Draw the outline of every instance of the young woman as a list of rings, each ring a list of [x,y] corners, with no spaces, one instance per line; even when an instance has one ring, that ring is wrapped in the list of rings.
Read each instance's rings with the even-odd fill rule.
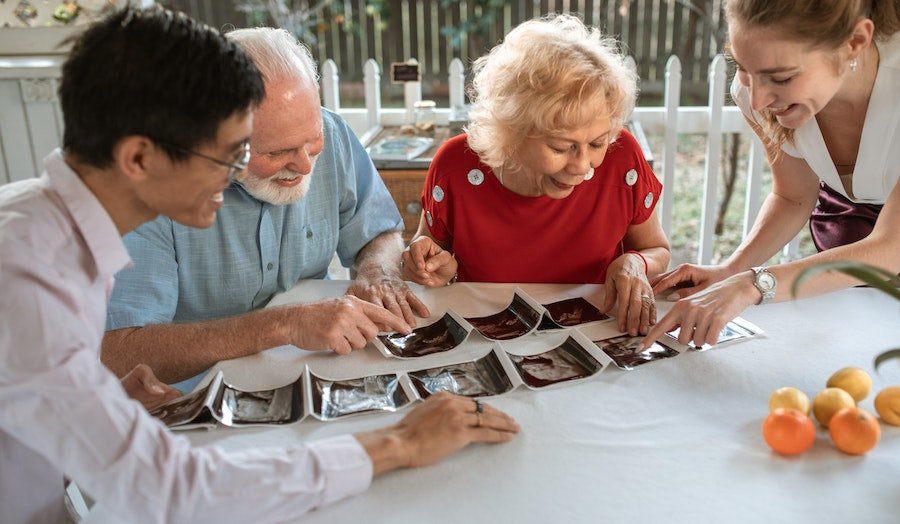
[[[773,176],[773,190],[764,203],[751,234],[724,264],[716,266],[683,265],[655,280],[654,292],[662,292],[674,286],[688,286],[668,296],[678,301],[645,338],[644,346],[680,324],[680,342],[715,343],[723,325],[750,305],[790,299],[791,283],[804,268],[834,260],[856,260],[900,272],[900,107],[897,101],[900,83],[900,0],[796,0],[789,2],[730,0],[726,6],[730,37],[730,53],[738,69],[731,92],[748,123],[766,145]],[[760,267],[797,234],[808,220],[819,253],[803,260],[767,267]],[[853,286],[857,282],[841,274],[827,273],[814,278],[801,290],[806,296]]]

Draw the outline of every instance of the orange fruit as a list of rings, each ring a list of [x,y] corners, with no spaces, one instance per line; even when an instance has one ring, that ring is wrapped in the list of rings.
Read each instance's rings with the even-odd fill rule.
[[[854,367],[845,367],[835,372],[827,381],[826,387],[836,387],[847,391],[853,398],[856,403],[858,403],[867,397],[872,387],[872,379],[864,370]]]
[[[833,415],[840,410],[847,407],[854,407],[855,403],[852,396],[843,389],[831,387],[825,389],[814,397],[812,410],[816,419],[822,426],[828,428],[830,419]]]
[[[804,452],[812,446],[815,440],[815,428],[810,418],[805,414],[797,410],[788,408],[776,408],[765,419],[762,426],[763,435],[766,442],[774,451],[783,455],[796,455]]]
[[[810,402],[808,396],[802,391],[793,387],[783,387],[776,390],[770,395],[769,402],[769,411],[779,408],[790,408],[798,410],[807,415],[810,409]]]
[[[900,386],[891,386],[883,389],[879,392],[874,401],[874,406],[882,421],[890,425],[900,426]]]
[[[879,440],[881,432],[880,425],[873,415],[858,407],[850,407],[838,411],[832,418],[829,425],[829,432],[836,447],[843,452],[854,455],[864,454],[873,448]]]

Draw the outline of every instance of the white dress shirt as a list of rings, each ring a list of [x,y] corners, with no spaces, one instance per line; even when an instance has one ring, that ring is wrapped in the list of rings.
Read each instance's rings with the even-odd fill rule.
[[[100,363],[98,353],[105,326],[106,305],[115,273],[131,262],[115,226],[106,211],[56,150],[46,158],[43,177],[0,187],[0,465],[0,513],[4,522],[56,522],[63,518],[63,475],[68,476],[107,510],[131,522],[222,521],[261,522],[290,520],[312,509],[366,490],[372,479],[372,463],[357,440],[348,436],[291,447],[230,453],[214,448],[192,448],[187,439],[173,434],[126,395],[118,379]]]
[[[876,42],[880,55],[877,74],[868,105],[853,174],[850,182],[851,192],[847,191],[829,153],[816,118],[812,118],[794,131],[794,144],[784,143],[781,149],[788,155],[804,159],[820,180],[845,197],[854,202],[872,204],[884,204],[893,190],[900,181],[900,106],[897,102],[897,94],[900,90],[900,31],[886,41]],[[747,118],[758,122],[762,121],[762,116],[751,108],[749,88],[740,83],[736,75],[731,86],[732,98]],[[848,75],[859,74],[848,71]]]

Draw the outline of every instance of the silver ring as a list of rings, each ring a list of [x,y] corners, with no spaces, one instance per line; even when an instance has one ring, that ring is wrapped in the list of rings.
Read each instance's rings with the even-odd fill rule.
[[[475,411],[478,415],[479,414],[483,413],[484,409],[483,404],[480,400],[476,399],[474,399],[475,405]]]

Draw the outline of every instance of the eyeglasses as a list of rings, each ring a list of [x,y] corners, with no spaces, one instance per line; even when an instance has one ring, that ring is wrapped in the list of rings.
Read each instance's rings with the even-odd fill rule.
[[[211,161],[217,164],[230,168],[228,174],[229,182],[233,182],[237,176],[247,168],[251,157],[249,142],[243,142],[241,153],[231,162],[223,161],[196,151],[165,141],[156,140],[157,143],[170,147],[181,152],[200,157]]]

